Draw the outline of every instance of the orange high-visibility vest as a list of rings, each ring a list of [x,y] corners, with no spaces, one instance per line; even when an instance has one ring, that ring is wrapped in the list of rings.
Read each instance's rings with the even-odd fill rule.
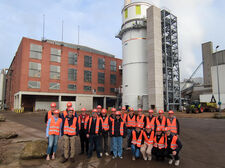
[[[157,128],[160,127],[158,128],[164,129],[165,127],[166,121],[166,117],[164,115],[160,124],[160,121],[159,121],[157,116],[156,121]]]
[[[50,111],[52,110],[48,111],[48,121],[52,116],[52,111]]]
[[[144,126],[144,119],[145,117],[142,113],[141,118],[138,118],[141,116],[137,116],[137,124],[141,125],[141,128],[145,127]]]
[[[89,116],[87,115],[85,115],[84,124],[84,129],[87,129],[88,119],[89,121]],[[81,114],[78,118],[79,130],[81,130],[81,126],[82,118],[81,120],[82,116]]]
[[[104,121],[102,117],[101,120],[102,118],[102,128],[106,131],[110,130],[109,129],[109,117],[107,115]]]
[[[131,120],[129,113],[127,116],[127,121],[126,126],[129,127],[136,127],[136,118],[134,114],[132,119]]]
[[[144,139],[144,143],[147,145],[153,144],[154,136],[154,131],[151,131],[151,133],[149,139],[145,130],[143,133]]]
[[[151,120],[151,122],[149,118],[150,117],[146,117],[146,126],[148,126],[149,124],[150,128],[154,129],[155,125],[156,116],[155,118],[154,116]]]
[[[95,133],[98,134],[99,130],[100,119],[98,116],[96,119],[96,124]],[[89,121],[89,133],[90,131],[93,117],[91,117]]]
[[[178,137],[174,135],[172,139],[170,147],[172,150],[176,150],[178,146],[176,142],[177,142]],[[165,144],[165,148],[169,147],[167,145],[167,135],[165,135],[165,140],[166,138],[165,142],[166,140]]]
[[[60,126],[62,122],[62,119],[60,118],[59,117],[56,123],[54,117],[51,117],[51,120],[49,130],[49,135],[60,135]]]
[[[132,142],[130,142],[138,147],[142,147],[141,146],[142,139],[143,131],[142,129],[141,132],[137,140],[136,133],[136,132],[134,129],[132,132]]]
[[[70,126],[69,127],[68,118],[65,119],[64,128],[64,134],[67,135],[76,135],[76,129],[77,121],[77,117],[74,117],[73,120],[73,124]]]
[[[162,135],[160,139],[158,143],[157,141],[157,138],[156,137],[158,136],[155,136],[154,139],[153,143],[155,144],[153,146],[157,148],[161,149],[165,148],[165,137],[163,136]]]
[[[69,113],[65,110],[66,111],[63,111],[64,118],[66,118],[66,117],[68,114]],[[73,113],[73,116],[75,116],[75,110]]]
[[[171,124],[170,119],[167,119],[167,127],[169,127],[171,131],[171,132],[177,134],[177,127],[176,122],[176,118],[174,118]]]
[[[127,114],[125,113],[123,114],[122,114],[121,118],[122,118],[125,123],[126,123]]]
[[[120,124],[120,135],[123,136],[124,134],[124,126],[125,122],[123,120]],[[111,119],[112,125],[112,135],[114,135],[115,129],[115,119]]]

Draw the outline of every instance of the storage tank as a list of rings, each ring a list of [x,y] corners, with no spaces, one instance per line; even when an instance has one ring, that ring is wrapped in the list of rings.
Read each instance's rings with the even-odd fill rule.
[[[124,4],[124,8],[122,10],[122,17],[123,23],[121,29],[119,33],[116,37],[121,39],[122,43],[123,57],[123,73],[122,90],[123,94],[122,101],[123,106],[129,105],[135,109],[139,108],[148,107],[147,102],[142,100],[148,96],[148,77],[147,64],[148,66],[147,57],[147,47],[146,49],[147,43],[146,41],[147,37],[147,28],[146,30],[147,23],[146,18],[147,20],[147,10],[151,5],[145,2],[136,2],[129,0],[125,0]]]

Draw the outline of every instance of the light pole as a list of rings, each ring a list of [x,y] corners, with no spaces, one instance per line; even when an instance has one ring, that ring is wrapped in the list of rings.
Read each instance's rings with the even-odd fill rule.
[[[219,108],[219,112],[221,112],[221,107],[220,94],[220,89],[219,78],[218,65],[219,67],[218,62],[218,57],[217,59],[218,55],[215,53],[217,65],[217,77],[218,91],[218,100]],[[220,47],[218,46],[216,46],[216,51],[217,53],[217,49]]]

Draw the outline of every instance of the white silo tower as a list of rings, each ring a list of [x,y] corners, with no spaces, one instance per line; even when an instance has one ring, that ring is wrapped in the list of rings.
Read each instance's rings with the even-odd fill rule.
[[[124,8],[122,10],[122,17],[123,23],[121,27],[121,30],[117,36],[118,38],[122,40],[123,56],[123,83],[122,81],[123,96],[122,98],[123,106],[128,105],[136,109],[140,107],[146,109],[148,108],[148,69],[147,46],[147,27],[146,29],[147,23],[147,10],[151,5],[145,2],[134,2],[130,0],[125,0],[124,4]]]

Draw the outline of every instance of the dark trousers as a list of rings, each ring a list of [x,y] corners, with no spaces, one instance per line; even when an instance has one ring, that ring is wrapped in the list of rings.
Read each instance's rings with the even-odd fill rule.
[[[152,151],[152,155],[154,155],[158,161],[160,159],[164,160],[165,154],[165,149],[164,148],[162,149],[157,148],[153,147]]]
[[[86,145],[86,151],[88,154],[89,146],[89,140],[86,136],[86,133],[83,131],[82,130],[79,134],[80,136],[81,150],[81,152],[84,152],[84,148]]]
[[[165,156],[170,159],[174,159],[172,158],[174,157],[175,160],[179,160],[179,150],[175,156],[172,157],[172,152],[174,151],[170,148],[166,148],[165,151]]]
[[[130,126],[127,130],[127,147],[131,147],[132,136],[132,132],[134,129],[135,128],[130,128]]]
[[[93,152],[93,150],[95,145],[97,156],[98,157],[100,157],[100,149],[101,151],[100,142],[100,136],[98,135],[90,135],[89,138],[89,147],[88,156],[91,157]]]
[[[104,153],[108,152],[108,132],[104,132],[101,137],[101,143],[100,141],[101,145],[101,152],[105,152]]]

